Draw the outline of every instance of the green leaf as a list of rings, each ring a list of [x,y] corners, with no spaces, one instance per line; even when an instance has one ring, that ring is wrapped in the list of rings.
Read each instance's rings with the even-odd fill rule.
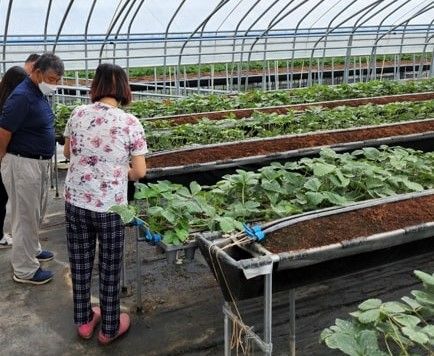
[[[429,339],[428,335],[422,332],[421,332],[419,328],[406,327],[402,327],[401,330],[403,334],[413,341],[422,345],[428,343]]]
[[[350,184],[351,180],[343,175],[341,171],[339,170],[337,170],[334,175],[330,175],[329,178],[330,181],[334,186],[339,187],[346,187]]]
[[[323,163],[316,163],[314,166],[314,171],[313,171],[315,176],[320,177],[324,176],[331,173],[335,171],[336,167],[337,166],[329,164]]]
[[[319,206],[324,199],[324,195],[322,193],[316,192],[306,192],[305,196],[306,196],[308,203],[314,206]]]
[[[416,311],[422,307],[423,306],[414,299],[409,297],[404,296],[406,297],[401,298],[404,302],[408,304],[412,309]]]
[[[327,200],[334,205],[344,205],[349,203],[349,200],[346,198],[338,194],[332,192],[326,191],[322,192],[322,193]]]
[[[182,242],[184,242],[189,236],[189,231],[185,229],[175,229],[175,232],[178,240]]]
[[[346,355],[357,356],[383,356],[388,355],[379,349],[376,332],[373,330],[360,329],[360,327],[350,322],[339,319],[336,319],[334,326],[323,330],[320,336],[320,341],[326,344],[329,348],[339,350]]]
[[[178,238],[178,237],[175,231],[171,230],[166,230],[163,236],[163,241],[168,244],[180,244],[181,242]]]
[[[352,356],[356,356],[361,355],[358,353],[358,349],[355,338],[350,335],[338,333],[334,333],[327,337],[324,341],[329,348],[333,349],[337,349],[343,352],[344,354]]]
[[[403,179],[403,183],[409,190],[413,191],[420,192],[424,190],[424,187],[421,185],[417,183],[409,181],[410,180],[405,179],[404,181]]]
[[[190,190],[192,195],[196,195],[198,193],[203,189],[201,187],[196,181],[192,181],[190,184]]]
[[[175,222],[176,216],[176,215],[171,212],[166,210],[162,210],[161,213],[162,216],[169,222],[173,224]]]
[[[366,158],[372,160],[377,160],[380,155],[380,151],[378,149],[371,147],[366,147],[368,148],[363,148],[363,151]]]
[[[434,276],[430,274],[423,272],[424,271],[415,270],[414,273],[424,284],[425,285],[430,287],[434,287]]]
[[[318,192],[321,186],[321,182],[318,178],[314,177],[306,181],[305,185],[304,183],[304,188],[308,189],[309,191]]]
[[[156,216],[161,216],[161,215],[164,210],[161,206],[152,206],[147,209],[147,215],[151,217]]]
[[[227,217],[224,217],[216,219],[220,222],[219,223],[220,227],[222,231],[226,233],[234,231],[235,227],[235,221],[233,218]]]
[[[381,313],[380,309],[371,309],[360,313],[358,320],[362,323],[366,324],[375,322],[380,319],[381,315]]]
[[[262,184],[262,188],[265,190],[280,193],[284,193],[285,191],[277,181],[264,181]]]
[[[426,292],[415,290],[411,292],[416,298],[417,301],[423,305],[427,304],[431,306],[433,306],[434,304],[434,295]]]
[[[388,313],[404,313],[406,310],[403,304],[398,302],[385,302],[382,306],[383,310]]]
[[[424,333],[431,339],[434,339],[434,325],[427,325],[423,327],[422,326],[421,331]]]
[[[324,158],[333,159],[337,157],[337,153],[332,149],[328,147],[326,147],[322,149],[320,153],[320,156]],[[316,108],[322,110],[322,108],[318,107]]]
[[[109,208],[109,211],[115,213],[119,214],[124,224],[130,223],[136,216],[136,212],[134,208],[130,206],[126,205],[116,205]]]
[[[412,315],[400,314],[398,315],[394,315],[393,318],[396,321],[401,325],[403,326],[410,327],[416,327],[422,321],[417,317]]]

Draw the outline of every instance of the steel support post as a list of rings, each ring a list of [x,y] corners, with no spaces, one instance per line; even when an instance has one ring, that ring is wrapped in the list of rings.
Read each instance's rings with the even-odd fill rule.
[[[142,311],[141,300],[142,302],[141,293],[141,269],[139,247],[139,236],[140,238],[139,225],[135,223],[135,227],[136,249],[136,293],[137,291],[136,308],[137,312],[141,312]]]
[[[296,342],[295,329],[296,331],[295,324],[295,294],[293,289],[289,289],[289,321],[290,325],[289,336],[289,342],[290,356],[295,356],[296,352]]]

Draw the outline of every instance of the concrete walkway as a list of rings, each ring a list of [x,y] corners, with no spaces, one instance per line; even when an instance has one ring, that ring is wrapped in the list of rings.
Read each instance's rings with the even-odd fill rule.
[[[127,232],[122,301],[122,309],[131,313],[132,325],[127,335],[108,346],[102,347],[97,343],[96,334],[89,342],[78,338],[72,315],[72,297],[69,266],[66,245],[64,217],[64,203],[61,197],[65,172],[59,170],[59,186],[57,190],[55,186],[50,190],[49,207],[40,240],[43,248],[54,252],[55,256],[54,260],[42,263],[42,268],[52,270],[56,276],[49,284],[39,286],[18,284],[12,280],[12,269],[10,263],[11,249],[0,249],[0,267],[3,272],[0,276],[0,302],[1,306],[0,333],[0,355],[10,356],[39,355],[145,355],[196,354],[195,348],[200,355],[205,355],[209,343],[213,343],[212,347],[222,345],[222,331],[221,304],[218,287],[207,267],[202,262],[194,260],[190,264],[168,265],[165,256],[157,252],[156,248],[140,241],[141,292],[142,298],[139,302],[135,291],[136,287],[137,263],[135,229],[129,228]],[[206,299],[207,303],[214,301],[215,305],[211,307],[217,324],[207,318],[207,328],[194,322],[196,312],[194,308],[202,299]],[[94,303],[98,305],[98,291],[97,264],[96,260],[92,298]],[[204,352],[197,350],[197,344],[201,344]],[[196,336],[198,327],[202,331]],[[202,277],[195,280],[195,274]],[[212,294],[206,293],[211,289]]]

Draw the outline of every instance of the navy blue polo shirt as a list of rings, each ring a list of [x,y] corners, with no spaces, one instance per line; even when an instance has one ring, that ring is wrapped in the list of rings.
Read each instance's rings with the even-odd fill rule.
[[[29,78],[25,78],[14,90],[5,102],[0,120],[0,127],[8,131],[12,132],[11,140],[7,148],[7,152],[36,155],[51,156],[54,154],[55,146],[54,121],[54,114],[48,101],[36,85]]]

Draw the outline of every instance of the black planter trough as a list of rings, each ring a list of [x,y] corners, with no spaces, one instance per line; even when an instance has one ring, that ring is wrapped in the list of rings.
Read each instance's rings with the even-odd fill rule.
[[[434,221],[428,221],[421,224],[392,231],[387,231],[369,236],[361,236],[343,242],[305,250],[291,251],[275,254],[267,250],[258,242],[252,240],[241,243],[231,237],[224,237],[219,233],[200,233],[196,238],[200,250],[217,281],[225,299],[224,313],[225,317],[225,354],[230,354],[230,326],[229,319],[243,327],[246,327],[233,312],[229,303],[235,303],[239,301],[264,296],[264,340],[252,332],[250,336],[268,356],[272,349],[271,336],[272,293],[288,290],[290,294],[290,347],[291,355],[295,355],[295,304],[293,290],[298,287],[378,266],[384,265],[420,254],[434,251]],[[374,199],[342,207],[336,207],[295,215],[262,225],[266,239],[267,234],[296,223],[376,206],[430,195],[434,195],[433,189],[419,193],[403,194],[380,199]]]
[[[219,232],[211,232],[199,234],[196,238],[200,250],[219,283],[226,301],[249,299],[264,295],[263,275],[272,273],[273,279],[273,292],[290,289],[383,264],[387,264],[429,250],[434,250],[434,221],[430,221],[420,225],[394,231],[386,231],[380,234],[369,236],[362,236],[344,242],[308,250],[290,251],[273,255],[258,242],[250,241],[240,244],[230,238],[223,238]],[[322,217],[340,214],[365,208],[434,194],[433,189],[418,193],[402,194],[380,199],[374,199],[361,202],[342,207],[334,207],[295,215],[265,224],[263,228],[265,236],[269,233],[296,223]]]

